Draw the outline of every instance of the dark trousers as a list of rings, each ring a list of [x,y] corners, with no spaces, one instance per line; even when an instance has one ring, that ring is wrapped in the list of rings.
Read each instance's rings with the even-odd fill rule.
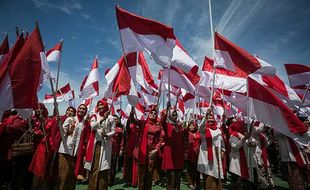
[[[167,179],[168,177],[167,184],[167,190],[180,190],[180,188],[181,174],[182,170],[167,170]]]

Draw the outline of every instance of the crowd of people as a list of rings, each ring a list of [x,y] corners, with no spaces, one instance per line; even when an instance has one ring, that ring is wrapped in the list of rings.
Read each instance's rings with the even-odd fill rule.
[[[6,111],[0,124],[0,183],[2,189],[66,190],[75,189],[77,181],[88,184],[88,190],[104,190],[115,184],[115,177],[118,170],[122,171],[122,177],[125,182],[124,187],[136,187],[140,190],[149,190],[155,185],[164,183],[168,190],[175,190],[180,189],[181,177],[186,181],[189,189],[205,189],[218,190],[223,189],[223,185],[229,183],[232,189],[275,189],[273,174],[280,174],[283,179],[288,181],[289,188],[295,190],[308,188],[310,184],[310,164],[308,160],[310,148],[301,145],[290,138],[281,134],[260,122],[255,120],[246,122],[241,117],[234,117],[226,118],[224,114],[221,122],[217,122],[210,108],[201,116],[197,116],[186,121],[181,121],[175,109],[168,103],[166,109],[159,112],[157,106],[150,109],[146,117],[138,120],[133,110],[126,120],[117,115],[112,115],[108,103],[103,99],[97,102],[94,114],[89,114],[86,104],[81,104],[78,108],[68,107],[63,117],[56,115],[49,117],[45,105],[40,102],[31,119],[26,120],[20,117],[16,110]],[[310,127],[308,118],[300,117],[306,126]]]

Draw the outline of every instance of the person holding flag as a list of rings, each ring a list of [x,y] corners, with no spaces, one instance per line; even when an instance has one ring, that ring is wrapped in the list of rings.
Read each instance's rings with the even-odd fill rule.
[[[185,144],[186,140],[184,130],[181,123],[178,121],[178,117],[176,109],[171,108],[170,102],[168,102],[166,112],[162,117],[162,126],[165,132],[163,152],[162,161],[162,169],[167,171],[167,179],[168,177],[167,186],[167,190],[180,190],[181,173],[184,168],[185,153],[185,149],[186,145]]]
[[[110,113],[109,107],[107,102],[103,98],[97,102],[95,111],[96,113],[91,116],[90,122],[91,132],[90,137],[88,142],[87,151],[86,155],[84,168],[89,170],[89,181],[88,190],[98,190],[96,189],[104,190],[108,190],[108,184],[109,170],[111,166],[112,141],[112,137],[115,133],[115,126],[114,117],[109,115]]]
[[[138,160],[139,164],[138,183],[138,190],[148,190],[152,189],[152,179],[154,168],[154,164],[156,159],[158,159],[158,154],[160,150],[163,145],[163,133],[162,128],[158,120],[157,114],[158,114],[157,108],[153,107],[148,116],[146,120],[138,120],[134,118],[134,113],[132,110],[130,116],[130,121],[138,127],[139,127],[139,146],[137,150],[136,156]]]
[[[214,115],[210,109],[207,113],[201,122],[199,127],[201,138],[201,142],[198,159],[197,168],[198,171],[203,174],[204,184],[204,189],[210,189],[214,190],[223,189],[222,183],[221,181],[224,177],[223,167],[222,163],[222,159],[224,158],[225,153],[225,149],[223,140],[222,136],[222,132],[214,118]]]
[[[62,126],[64,132],[60,146],[58,152],[59,153],[58,158],[58,171],[59,187],[58,185],[59,190],[74,190],[76,183],[76,177],[79,173],[81,163],[83,159],[86,139],[90,132],[89,122],[85,118],[87,111],[86,105],[82,104],[77,108],[77,115],[72,117],[67,117]]]

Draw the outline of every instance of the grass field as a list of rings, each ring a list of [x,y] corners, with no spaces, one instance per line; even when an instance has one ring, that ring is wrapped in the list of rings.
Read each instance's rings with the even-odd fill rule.
[[[122,174],[121,173],[117,173],[115,181],[115,186],[114,184],[111,188],[110,186],[109,189],[114,190],[136,189],[138,188],[128,187],[123,187],[124,183],[124,182],[121,178]],[[280,179],[279,175],[274,175],[273,177],[276,187],[275,189],[280,190],[286,190],[290,188],[288,188],[288,184],[287,182]],[[153,186],[152,190],[162,190],[166,189],[165,183],[161,185],[157,185]],[[181,184],[181,190],[188,190],[189,188],[187,186],[186,182],[182,177]],[[87,190],[87,185],[82,184],[78,184],[76,187],[77,190]],[[230,182],[229,180],[223,185],[224,187],[224,189],[231,189],[230,186]]]

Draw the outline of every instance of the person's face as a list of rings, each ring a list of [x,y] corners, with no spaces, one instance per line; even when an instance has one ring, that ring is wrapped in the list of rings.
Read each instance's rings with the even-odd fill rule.
[[[195,125],[192,123],[190,123],[189,126],[189,130],[191,131],[195,131],[196,129]]]
[[[38,117],[42,116],[43,112],[43,110],[41,109],[36,109],[35,111],[35,115]]]
[[[103,103],[99,102],[97,105],[98,112],[102,112],[104,108],[104,107]]]
[[[212,124],[210,125],[214,124],[215,120],[214,120],[213,116],[209,115],[207,118],[207,120],[208,124]]]
[[[116,125],[119,124],[120,121],[119,118],[115,117],[114,120],[114,121]]]
[[[175,122],[177,119],[177,112],[175,111],[174,110],[172,114],[172,118]]]
[[[87,111],[87,107],[85,105],[81,105],[81,107],[80,105],[77,111],[77,114],[80,116],[85,116]]]
[[[74,109],[73,108],[69,108],[68,110],[67,108],[66,115],[68,117],[73,117],[74,115]]]
[[[157,115],[156,111],[154,110],[152,110],[149,114],[149,119],[151,120],[155,120]]]

